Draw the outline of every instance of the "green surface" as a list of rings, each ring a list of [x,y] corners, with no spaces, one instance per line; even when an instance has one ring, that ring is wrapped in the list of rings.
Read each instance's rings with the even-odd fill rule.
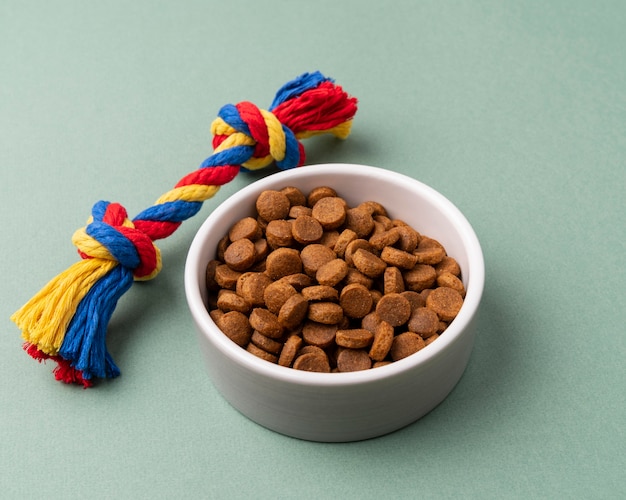
[[[1,0],[0,5],[0,146],[2,234],[0,409],[0,498],[620,498],[626,497],[625,302],[626,2],[411,2],[315,1],[132,2],[34,1]],[[209,125],[221,105],[246,99],[267,107],[278,87],[300,73],[320,69],[361,101],[351,138],[344,142],[322,137],[308,142],[308,163],[343,162],[369,164],[408,174],[443,192],[467,215],[483,244],[487,275],[479,335],[468,369],[456,389],[438,408],[414,425],[387,436],[365,442],[335,445],[298,441],[264,430],[237,413],[217,394],[204,371],[183,292],[183,263],[194,232],[215,206],[255,176],[239,177],[204,205],[203,211],[162,244],[164,270],[154,282],[137,285],[121,300],[109,328],[109,346],[123,376],[88,391],[54,382],[51,365],[39,365],[22,352],[20,334],[8,317],[53,276],[77,260],[70,237],[85,221],[95,200],[106,199],[123,203],[134,216],[211,154]]]

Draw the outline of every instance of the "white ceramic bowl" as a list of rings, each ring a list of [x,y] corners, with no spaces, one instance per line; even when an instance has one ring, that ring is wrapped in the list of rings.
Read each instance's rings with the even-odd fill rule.
[[[355,441],[383,435],[412,423],[436,407],[452,390],[464,372],[473,346],[477,314],[484,286],[484,263],[480,244],[469,222],[453,204],[433,189],[407,176],[375,167],[345,164],[325,164],[308,166],[274,174],[255,182],[233,195],[214,210],[200,228],[189,250],[185,272],[186,295],[208,371],[214,385],[232,406],[257,423],[280,433],[302,439],[327,442]],[[235,221],[254,213],[255,198],[264,190],[295,186],[306,192],[321,185],[332,186],[352,207],[369,199],[382,204],[393,218],[401,218],[421,233],[440,241],[461,267],[466,296],[459,314],[436,341],[413,355],[380,368],[350,373],[312,373],[279,366],[257,358],[237,345],[218,329],[206,310],[205,269],[208,261],[215,256],[217,244]]]

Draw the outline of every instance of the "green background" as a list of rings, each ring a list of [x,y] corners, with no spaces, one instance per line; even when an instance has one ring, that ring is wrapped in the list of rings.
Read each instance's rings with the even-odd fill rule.
[[[319,1],[0,1],[0,146],[2,235],[0,369],[0,497],[12,498],[625,498],[625,309],[626,3],[619,1],[427,2]],[[201,212],[161,245],[165,268],[155,281],[134,286],[121,300],[109,327],[108,346],[123,375],[89,390],[54,382],[51,364],[39,365],[22,352],[20,333],[8,317],[53,276],[78,260],[70,236],[85,223],[95,200],[121,201],[133,217],[211,154],[210,124],[221,105],[246,99],[266,108],[281,85],[301,73],[316,69],[333,78],[361,102],[351,136],[345,141],[322,137],[307,141],[308,163],[345,162],[374,165],[410,175],[441,191],[467,215],[483,245],[487,274],[477,341],[466,373],[451,395],[435,410],[411,426],[381,438],[349,444],[322,444],[294,440],[261,428],[233,410],[214,389],[204,370],[183,291],[183,265],[191,239],[203,220],[223,199],[262,174],[241,175],[205,204]]]

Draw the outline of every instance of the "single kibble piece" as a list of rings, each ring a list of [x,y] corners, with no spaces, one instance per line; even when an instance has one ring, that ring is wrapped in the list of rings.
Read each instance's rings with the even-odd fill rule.
[[[357,234],[353,231],[349,229],[344,229],[341,233],[340,232],[333,248],[338,257],[342,257],[343,259],[347,247],[351,242],[357,239]]]
[[[215,272],[214,278],[216,283],[222,288],[227,289],[234,290],[238,279],[241,274],[241,272],[233,270],[226,264],[221,264],[216,267]]]
[[[344,318],[344,310],[339,304],[331,302],[315,302],[309,304],[307,316],[311,321],[313,321],[325,324],[337,324]]]
[[[302,261],[298,250],[291,248],[279,248],[269,253],[266,262],[266,271],[272,279],[277,280],[285,276],[301,273],[302,269]]]
[[[374,226],[374,221],[371,214],[369,213],[367,209],[357,207],[348,209],[346,212],[345,224],[347,228],[352,230],[357,234],[359,238],[365,238],[370,234]]]
[[[324,230],[320,222],[310,215],[300,215],[292,222],[291,227],[293,236],[296,241],[301,244],[311,244],[320,240],[323,234]]]
[[[437,314],[442,321],[451,321],[456,317],[462,306],[463,302],[463,298],[458,291],[448,287],[440,287],[433,290],[428,296],[426,300],[426,306]]]
[[[407,325],[409,331],[416,333],[425,339],[436,333],[439,327],[439,319],[437,314],[433,310],[426,307],[421,307],[412,312]]]
[[[382,223],[374,221],[378,224],[380,224],[383,230],[369,238],[369,242],[376,250],[381,251],[384,247],[392,245],[397,242],[400,237],[400,233],[397,231],[384,229]]]
[[[345,277],[348,271],[348,266],[343,259],[336,258],[329,261],[319,267],[316,272],[315,277],[319,284],[331,287],[338,285]]]
[[[252,217],[247,217],[240,220],[233,225],[229,231],[228,236],[231,242],[241,239],[247,239],[254,241],[261,237],[262,232],[257,220]]]
[[[337,197],[337,192],[332,188],[328,186],[321,186],[315,188],[311,190],[307,198],[307,205],[312,208],[321,199],[325,197]]]
[[[245,272],[237,279],[236,290],[237,294],[244,298],[251,306],[259,306],[265,303],[264,295],[266,289],[272,282],[271,278],[264,273],[256,272]]]
[[[245,314],[249,312],[251,305],[242,297],[238,295],[234,292],[229,290],[223,290],[218,294],[217,303],[217,307],[221,310],[225,312],[234,311],[238,311]]]
[[[368,289],[361,284],[353,283],[344,287],[340,293],[339,303],[345,315],[351,318],[362,318],[371,311],[373,303],[372,297]]]
[[[302,338],[307,344],[319,347],[324,349],[333,345],[335,341],[335,337],[337,330],[337,325],[329,325],[311,321],[307,321],[304,325],[302,331]]]
[[[275,355],[270,353],[257,346],[253,343],[249,343],[246,348],[247,351],[252,354],[259,358],[272,363],[276,363],[279,358]]]
[[[344,258],[349,266],[354,266],[353,255],[360,249],[367,251],[371,253],[375,253],[375,249],[371,245],[368,240],[361,238],[357,238],[349,243],[346,247],[344,254]]]
[[[405,291],[404,280],[401,271],[397,267],[391,266],[385,269],[383,276],[383,294],[394,293],[401,293]]]
[[[266,190],[261,193],[257,199],[256,204],[257,211],[260,217],[266,221],[270,221],[280,219],[285,219],[288,215],[291,204],[288,197],[283,192],[272,190]]]
[[[416,257],[418,263],[432,265],[440,263],[442,261],[446,254],[444,247],[437,241],[431,238],[426,237],[422,237],[416,249],[413,253]]]
[[[409,290],[404,291],[400,294],[407,299],[411,305],[411,310],[412,312],[421,307],[425,307],[425,299],[417,292]]]
[[[337,367],[339,372],[349,372],[367,370],[372,367],[372,362],[367,352],[360,349],[343,349],[337,357]]]
[[[387,266],[387,265],[383,260],[372,253],[361,248],[360,247],[352,256],[353,263],[356,269],[357,269],[365,275],[371,278],[376,278],[383,274]]]
[[[295,329],[306,317],[308,309],[308,301],[299,293],[290,296],[285,302],[278,313],[278,321],[281,326],[289,330]]]
[[[252,333],[252,328],[247,316],[240,312],[236,311],[232,311],[222,314],[217,320],[217,326],[233,341],[240,346],[245,347],[249,343]]]
[[[381,320],[385,321],[394,327],[401,326],[407,322],[411,313],[411,306],[409,301],[399,293],[391,293],[383,296],[376,306],[376,313]]]
[[[378,326],[382,320],[378,316],[374,310],[366,315],[361,319],[361,328],[367,329],[374,334]]]
[[[387,321],[380,321],[375,328],[374,339],[369,352],[369,357],[375,361],[381,361],[386,358],[391,348],[394,336],[394,328]]]
[[[417,352],[425,347],[425,342],[420,336],[412,332],[405,332],[394,337],[390,353],[392,360],[397,361],[405,358]]]
[[[337,197],[325,197],[318,200],[312,208],[312,216],[320,223],[324,230],[332,230],[336,229],[342,225],[346,218],[346,206],[345,201]]]
[[[364,329],[341,329],[336,331],[335,340],[338,346],[355,349],[365,348],[371,345],[374,338],[374,334],[368,330]]]
[[[437,275],[436,281],[438,286],[443,287],[448,287],[453,289],[460,293],[460,295],[464,298],[466,293],[465,288],[461,280],[456,276],[449,272],[445,271]]]
[[[339,298],[339,294],[337,289],[331,286],[323,285],[314,285],[302,289],[302,296],[309,301],[327,301],[336,302]]]
[[[297,357],[293,364],[293,369],[313,372],[330,373],[330,366],[327,357],[319,355],[316,353],[306,353]]]
[[[297,294],[297,290],[285,280],[282,279],[268,284],[263,293],[263,300],[265,305],[268,310],[275,314],[277,314],[287,299],[293,295]]]
[[[436,277],[436,271],[432,266],[424,264],[416,264],[413,268],[403,273],[406,288],[413,291],[420,292],[431,287],[435,283]]]
[[[277,316],[266,309],[262,308],[254,308],[251,313],[249,319],[249,323],[253,329],[268,337],[273,339],[280,338],[283,332],[283,328],[279,322]]]
[[[280,190],[280,192],[286,195],[289,200],[291,206],[304,206],[307,202],[305,194],[298,188],[293,186],[288,186]]]
[[[412,252],[416,249],[421,237],[419,233],[407,225],[396,225],[393,230],[399,234],[399,238],[395,246],[400,250],[408,252]]]
[[[336,255],[333,250],[321,244],[310,244],[303,248],[300,254],[304,271],[309,276],[314,277],[320,267],[324,264],[336,258]]]
[[[434,266],[438,276],[439,275],[444,272],[448,272],[460,278],[461,274],[461,270],[459,265],[457,261],[452,257],[446,255],[439,263]]]
[[[282,219],[279,219],[268,222],[265,232],[266,238],[269,246],[274,249],[282,247],[288,247],[293,245],[292,222]]]
[[[297,335],[291,335],[286,341],[283,347],[278,360],[279,365],[287,367],[291,367],[297,353],[302,345],[303,341],[301,337]]]
[[[263,335],[257,331],[253,331],[251,338],[251,342],[257,346],[265,351],[276,355],[280,353],[284,345],[279,341],[271,339]]]

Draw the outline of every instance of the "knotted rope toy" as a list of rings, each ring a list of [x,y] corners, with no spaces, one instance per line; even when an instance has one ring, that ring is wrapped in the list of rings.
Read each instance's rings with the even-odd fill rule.
[[[221,186],[231,181],[242,170],[256,170],[274,164],[281,169],[288,169],[303,165],[306,153],[299,140],[320,134],[330,134],[343,139],[349,135],[352,121],[357,109],[357,100],[351,97],[330,79],[317,72],[304,74],[281,87],[268,110],[261,110],[248,101],[222,107],[211,127],[214,152],[193,172],[182,178],[173,189],[162,195],[153,205],[130,220],[124,207],[119,204],[100,201],[95,204],[86,226],[76,231],[72,239],[82,259],[57,276],[11,317],[22,331],[25,352],[38,361],[51,360],[58,364],[53,372],[57,380],[90,387],[97,378],[114,378],[121,373],[106,348],[106,329],[117,303],[135,280],[147,280],[156,276],[161,268],[161,255],[154,241],[171,235],[184,221],[197,213],[205,201],[215,195]]]

